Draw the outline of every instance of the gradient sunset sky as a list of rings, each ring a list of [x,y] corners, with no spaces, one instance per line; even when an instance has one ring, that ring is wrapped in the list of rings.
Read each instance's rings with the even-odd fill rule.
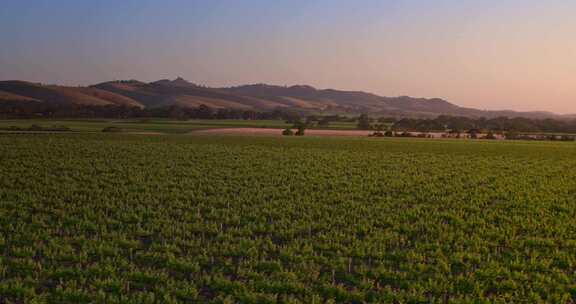
[[[251,83],[266,83],[282,85],[307,84],[317,87],[367,91],[388,96],[441,97],[459,105],[485,109],[548,110],[560,113],[576,113],[576,1],[562,0],[469,0],[417,0],[395,1],[373,0],[184,0],[180,1],[112,0],[89,1],[53,0],[3,0],[0,9],[0,80],[19,79],[47,83],[82,85],[117,79],[136,79],[147,81],[181,76],[193,82],[213,86],[226,86]]]

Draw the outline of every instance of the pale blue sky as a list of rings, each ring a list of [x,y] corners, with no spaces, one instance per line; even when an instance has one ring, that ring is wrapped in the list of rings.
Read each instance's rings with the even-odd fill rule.
[[[22,79],[47,83],[88,84],[114,79],[138,79],[146,81],[181,76],[195,82],[213,86],[223,86],[249,83],[308,84],[323,88],[363,90],[389,96],[406,95],[444,98],[461,105],[487,109],[548,110],[559,112],[576,112],[576,86],[572,83],[576,72],[576,1],[492,0],[479,1],[431,0],[382,1],[376,0],[346,1],[340,0],[192,0],[138,1],[4,0],[0,9],[0,79]]]

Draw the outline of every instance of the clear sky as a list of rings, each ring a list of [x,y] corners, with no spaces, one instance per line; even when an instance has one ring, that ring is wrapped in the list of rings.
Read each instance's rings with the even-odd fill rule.
[[[441,97],[460,105],[486,109],[546,110],[576,114],[576,1],[564,0],[313,0],[108,0],[90,1],[68,0],[2,0],[0,7],[0,80],[19,79],[48,83],[81,85],[116,79],[136,79],[147,81],[181,76],[191,81],[212,86],[225,86],[250,83],[266,83],[283,85],[308,84],[321,88],[363,90],[389,96]]]

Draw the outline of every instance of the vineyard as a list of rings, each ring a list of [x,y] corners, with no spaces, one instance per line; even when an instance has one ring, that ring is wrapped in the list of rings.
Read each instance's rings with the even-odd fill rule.
[[[156,136],[117,134],[0,134],[0,303],[576,303],[576,144],[559,142],[524,142],[354,138],[219,137],[170,135]]]

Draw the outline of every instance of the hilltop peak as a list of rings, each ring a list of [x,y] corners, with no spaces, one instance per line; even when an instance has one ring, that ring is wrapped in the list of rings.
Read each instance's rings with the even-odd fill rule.
[[[307,85],[292,85],[294,86],[290,86],[289,89],[292,90],[304,92],[312,92],[317,91],[317,89],[311,86]]]
[[[173,80],[165,79],[160,80],[150,83],[154,85],[174,86],[184,87],[188,86],[192,86],[196,87],[197,85],[188,81],[181,77],[177,77],[177,78]]]

